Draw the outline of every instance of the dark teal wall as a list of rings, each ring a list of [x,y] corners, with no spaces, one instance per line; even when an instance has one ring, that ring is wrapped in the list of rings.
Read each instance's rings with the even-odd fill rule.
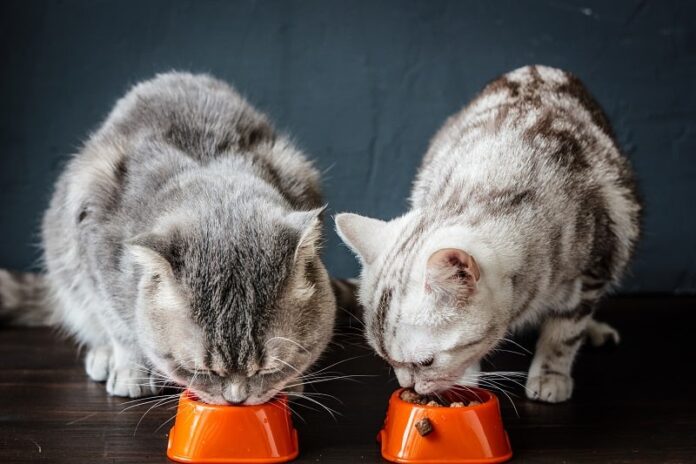
[[[231,82],[257,106],[271,115],[277,126],[290,133],[325,172],[325,188],[332,212],[346,209],[388,219],[404,211],[412,177],[429,140],[447,116],[461,108],[490,78],[524,64],[541,63],[569,69],[581,77],[609,113],[622,145],[634,161],[647,202],[646,231],[630,278],[623,289],[628,292],[696,292],[696,92],[696,2],[599,1],[595,2],[335,1],[3,1],[0,5],[0,41],[2,68],[0,75],[0,267],[29,268],[38,261],[37,225],[62,162],[100,121],[128,86],[159,71],[178,69],[209,72]],[[326,248],[326,259],[333,273],[345,276],[356,273],[356,262],[331,231]]]

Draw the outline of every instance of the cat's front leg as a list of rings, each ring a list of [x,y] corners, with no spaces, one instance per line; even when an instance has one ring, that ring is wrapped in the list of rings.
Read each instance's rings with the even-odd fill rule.
[[[85,370],[88,375],[93,381],[100,382],[106,381],[112,368],[113,358],[113,352],[111,344],[104,344],[88,348],[85,360]]]
[[[529,370],[526,386],[526,394],[530,399],[554,403],[565,401],[571,397],[573,390],[573,380],[571,374],[572,364],[579,348],[586,336],[586,328],[594,308],[594,302],[584,301],[574,310],[567,313],[555,313],[549,316],[542,325],[533,360]]]
[[[161,384],[157,379],[157,375],[148,367],[142,355],[136,351],[126,347],[118,341],[113,344],[112,367],[109,372],[106,387],[107,392],[111,395],[116,396],[135,398],[157,394],[162,389]]]

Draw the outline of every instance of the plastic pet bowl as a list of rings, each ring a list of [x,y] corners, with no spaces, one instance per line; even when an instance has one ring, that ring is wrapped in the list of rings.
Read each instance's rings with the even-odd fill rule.
[[[399,397],[403,389],[399,389],[391,395],[384,425],[378,436],[381,446],[382,456],[389,461],[401,463],[501,463],[513,457],[507,434],[504,430],[497,397],[489,391],[472,387],[456,388],[441,395],[452,401],[459,401],[463,398],[482,402],[478,405],[457,408],[419,405],[404,401]],[[432,431],[423,436],[417,431],[416,424],[426,417],[432,426]]]
[[[170,431],[167,454],[171,460],[186,463],[281,463],[294,459],[299,454],[297,433],[293,426],[286,396],[279,396],[265,404],[249,406],[230,406],[212,405],[201,402],[187,390],[180,397],[175,423]]]

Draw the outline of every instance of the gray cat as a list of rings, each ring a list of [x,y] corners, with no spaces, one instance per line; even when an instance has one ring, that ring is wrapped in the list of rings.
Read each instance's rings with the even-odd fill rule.
[[[336,307],[331,285],[319,255],[322,204],[317,171],[286,137],[276,134],[268,121],[227,84],[203,74],[167,73],[137,85],[119,101],[105,122],[71,161],[59,179],[41,230],[47,272],[44,279],[3,272],[0,276],[0,305],[5,313],[23,305],[52,311],[51,317],[87,348],[85,368],[91,379],[104,382],[111,395],[135,397],[157,393],[162,372],[171,381],[190,388],[208,403],[262,403],[283,389],[298,384],[300,375],[316,360],[331,338]],[[34,301],[46,288],[52,297],[42,306]]]
[[[596,345],[608,338],[619,339],[616,330],[591,318],[598,300],[620,281],[638,238],[641,206],[637,200],[632,169],[617,147],[606,116],[577,78],[563,71],[541,66],[528,66],[512,72],[490,83],[470,105],[449,119],[433,139],[413,186],[410,212],[389,222],[348,214],[337,215],[336,222],[339,234],[363,262],[359,296],[365,308],[366,335],[373,348],[393,366],[400,384],[425,394],[459,383],[476,383],[479,360],[494,348],[508,332],[532,324],[541,325],[540,337],[526,383],[528,397],[553,403],[569,399],[573,389],[571,366],[579,347],[587,335]]]

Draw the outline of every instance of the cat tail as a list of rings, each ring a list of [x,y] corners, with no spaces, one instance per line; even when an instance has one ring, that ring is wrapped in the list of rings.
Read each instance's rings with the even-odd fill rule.
[[[51,325],[51,312],[48,298],[49,287],[44,274],[17,272],[0,269],[0,323],[18,326],[42,326]]]

